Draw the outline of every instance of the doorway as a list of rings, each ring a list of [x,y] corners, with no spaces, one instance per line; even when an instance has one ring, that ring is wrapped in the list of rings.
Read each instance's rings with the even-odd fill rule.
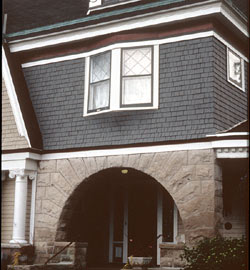
[[[153,178],[139,171],[128,168],[126,174],[122,173],[122,168],[111,168],[103,171],[92,176],[78,187],[77,193],[79,197],[78,199],[74,198],[77,202],[74,208],[73,213],[68,226],[68,241],[77,241],[88,242],[87,257],[87,263],[88,267],[119,266],[126,264],[128,256],[143,256],[152,257],[154,265],[159,264],[160,253],[159,244],[163,238],[157,240],[157,235],[165,233],[162,227],[165,223],[165,212],[172,215],[173,211],[165,211],[163,205],[165,196],[172,199],[166,190]],[[169,228],[173,227],[173,219],[170,218],[167,222]],[[173,205],[172,201],[170,205],[172,210]]]

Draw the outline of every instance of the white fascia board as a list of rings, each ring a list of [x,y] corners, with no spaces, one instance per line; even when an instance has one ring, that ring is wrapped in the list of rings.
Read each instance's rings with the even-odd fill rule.
[[[31,147],[30,141],[28,135],[25,125],[22,113],[20,107],[17,97],[14,84],[12,78],[10,71],[5,53],[3,46],[2,48],[2,71],[3,77],[6,87],[12,110],[17,128],[19,135],[25,137],[28,143],[29,147]]]
[[[13,162],[13,163],[25,160],[34,161],[37,165],[37,161],[46,160],[62,159],[73,158],[98,157],[104,156],[125,155],[138,154],[155,153],[175,151],[201,150],[207,149],[238,148],[244,148],[248,147],[248,139],[241,140],[222,140],[207,142],[201,142],[178,144],[162,145],[152,146],[121,148],[110,149],[96,150],[78,151],[72,152],[65,152],[45,154],[24,153],[2,154],[2,167],[5,162],[5,164]],[[5,165],[1,170],[8,170]]]
[[[134,16],[133,18],[128,18],[117,21],[109,22],[87,27],[50,34],[37,37],[14,41],[9,43],[11,52],[15,52],[33,49],[48,46],[85,39],[118,32],[132,29],[141,28],[180,21],[183,21],[188,19],[221,13],[237,27],[244,35],[248,36],[247,25],[243,23],[240,23],[240,20],[236,20],[237,16],[231,12],[228,15],[229,10],[219,1],[208,1],[204,3],[198,3],[184,7],[175,8],[143,15]]]
[[[230,152],[232,151],[224,152],[225,151],[220,152],[216,151],[216,158],[221,159],[238,159],[245,158],[245,159],[249,157],[249,153],[246,151],[240,151]]]
[[[82,58],[87,58],[92,55],[98,54],[110,50],[114,50],[120,48],[124,48],[144,46],[152,46],[189,40],[208,37],[213,36],[226,46],[237,53],[244,61],[249,62],[247,57],[245,56],[237,50],[230,44],[226,41],[218,34],[211,30],[209,31],[201,32],[197,33],[182,35],[175,37],[171,37],[158,40],[134,41],[109,45],[98,49],[87,52],[77,54],[69,55],[42,60],[35,61],[22,64],[22,67],[25,68],[53,63],[77,59]],[[86,74],[85,77],[88,78],[89,74]],[[86,69],[88,66],[86,64]],[[85,79],[86,83],[88,81]],[[90,60],[85,60],[88,61]]]
[[[221,133],[212,135],[208,135],[205,137],[222,137],[237,136],[246,136],[250,134],[247,132],[231,132],[229,133]]]
[[[39,154],[27,152],[23,152],[21,153],[14,153],[6,154],[2,154],[2,161],[10,161],[23,160],[27,159],[36,160],[41,160],[41,155]]]
[[[248,147],[249,143],[248,145],[248,140],[246,139],[244,140],[223,140],[213,141],[212,144],[212,148],[216,149],[217,148],[239,148],[244,147],[242,148]]]
[[[20,160],[11,160],[7,161],[2,160],[1,164],[2,168],[2,170],[8,170],[6,171],[17,169],[23,169],[28,170],[37,171],[37,161],[32,160],[28,159],[24,159]]]

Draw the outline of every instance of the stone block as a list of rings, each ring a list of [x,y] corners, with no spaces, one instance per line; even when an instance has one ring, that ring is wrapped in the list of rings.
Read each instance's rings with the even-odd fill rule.
[[[122,163],[123,159],[122,161],[122,156],[118,156],[118,155],[116,156],[108,156],[107,159],[107,163],[109,168],[116,167],[122,167],[123,165]]]
[[[154,160],[155,161],[161,166],[157,168],[156,179],[163,179],[163,181],[168,181],[174,177],[176,176],[174,175],[180,171],[182,167],[187,165],[187,151],[175,151],[177,152],[173,152],[157,153]],[[158,162],[157,159],[162,159],[162,162]]]
[[[80,180],[77,175],[73,169],[69,161],[70,160],[64,159],[60,160],[57,160],[57,171],[61,173],[61,175],[69,182],[73,184],[71,185],[79,184],[81,182],[81,178]]]
[[[82,158],[72,158],[70,159],[69,160],[69,161],[72,167],[80,180],[81,181],[83,181],[87,176],[88,175],[86,166]]]
[[[185,228],[185,230],[189,231],[194,230],[206,228],[213,228],[215,223],[214,216],[214,212],[201,212],[197,215],[191,215],[187,218],[185,218],[184,216],[183,221]]]
[[[179,180],[179,181],[176,181],[176,185],[172,187],[173,196],[177,203],[185,203],[195,197],[199,196],[201,193],[201,183],[198,181],[186,182],[186,184],[183,180]],[[177,183],[179,182],[179,184]]]
[[[87,174],[87,178],[88,177],[97,172],[98,170],[95,158],[94,157],[90,157],[88,158],[83,158],[83,160],[85,164]]]
[[[42,207],[43,213],[57,217],[59,216],[62,210],[63,209],[52,202],[53,201],[47,200],[43,200],[42,203]]]
[[[212,164],[214,161],[214,154],[212,149],[207,149],[203,150],[189,150],[188,153],[188,163],[189,165],[193,165]]]
[[[36,190],[36,199],[44,199],[46,195],[46,187],[40,187],[38,186]]]
[[[148,171],[147,170],[152,164],[153,159],[155,155],[154,153],[150,154],[142,154],[141,153],[139,162],[138,167],[138,169],[144,172]]]
[[[36,215],[36,219],[35,223],[37,227],[56,228],[57,223],[59,218],[59,215],[58,217],[56,216],[52,216],[44,213],[42,214],[38,214]],[[49,241],[49,238],[45,238],[48,239]]]
[[[140,155],[138,154],[131,154],[133,155],[128,155],[128,167],[134,168],[137,169],[138,167],[139,162],[140,158]]]
[[[50,184],[50,173],[38,173],[37,178],[37,186],[49,186]]]
[[[46,199],[49,199],[50,200],[59,206],[63,207],[66,201],[67,197],[60,192],[56,187],[52,186],[46,188]]]
[[[63,193],[68,196],[72,193],[73,189],[72,183],[68,180],[65,179],[61,174],[62,173],[51,173],[51,184],[53,185],[59,190]]]
[[[214,178],[213,171],[214,173],[213,166],[214,165],[197,165],[196,168],[196,179],[201,181],[206,180],[213,180]]]
[[[38,173],[43,173],[56,172],[56,160],[43,160],[45,161],[40,161],[39,164],[38,169]]]
[[[108,166],[107,157],[96,157],[95,160],[96,160],[97,170],[100,171],[104,170],[104,169],[108,168]]]

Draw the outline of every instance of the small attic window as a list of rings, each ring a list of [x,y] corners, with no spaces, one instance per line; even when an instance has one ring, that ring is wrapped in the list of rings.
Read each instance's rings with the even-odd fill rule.
[[[243,91],[245,91],[244,78],[244,62],[242,58],[236,53],[230,49],[228,47],[227,52],[227,78],[229,82],[235,86]]]
[[[97,9],[109,6],[114,6],[124,4],[128,2],[136,2],[141,0],[89,0],[89,9]]]

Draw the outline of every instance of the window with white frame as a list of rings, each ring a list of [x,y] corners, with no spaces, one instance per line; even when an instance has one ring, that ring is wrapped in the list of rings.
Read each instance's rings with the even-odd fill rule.
[[[121,107],[132,106],[152,106],[152,55],[153,47],[146,47],[144,48],[139,48],[123,49],[122,54],[122,68],[121,91]]]
[[[84,116],[88,115],[107,112],[110,111],[129,110],[152,109],[158,108],[158,76],[159,48],[157,44],[153,46],[123,48],[116,48],[86,57],[85,93]]]
[[[228,48],[227,51],[227,78],[229,82],[235,86],[243,91],[245,91],[244,78],[244,60],[235,52]]]
[[[89,83],[88,106],[88,112],[90,112],[102,110],[107,109],[109,108],[110,86],[110,80],[111,56],[110,52],[106,52],[101,54],[91,57],[90,62],[90,76]]]

